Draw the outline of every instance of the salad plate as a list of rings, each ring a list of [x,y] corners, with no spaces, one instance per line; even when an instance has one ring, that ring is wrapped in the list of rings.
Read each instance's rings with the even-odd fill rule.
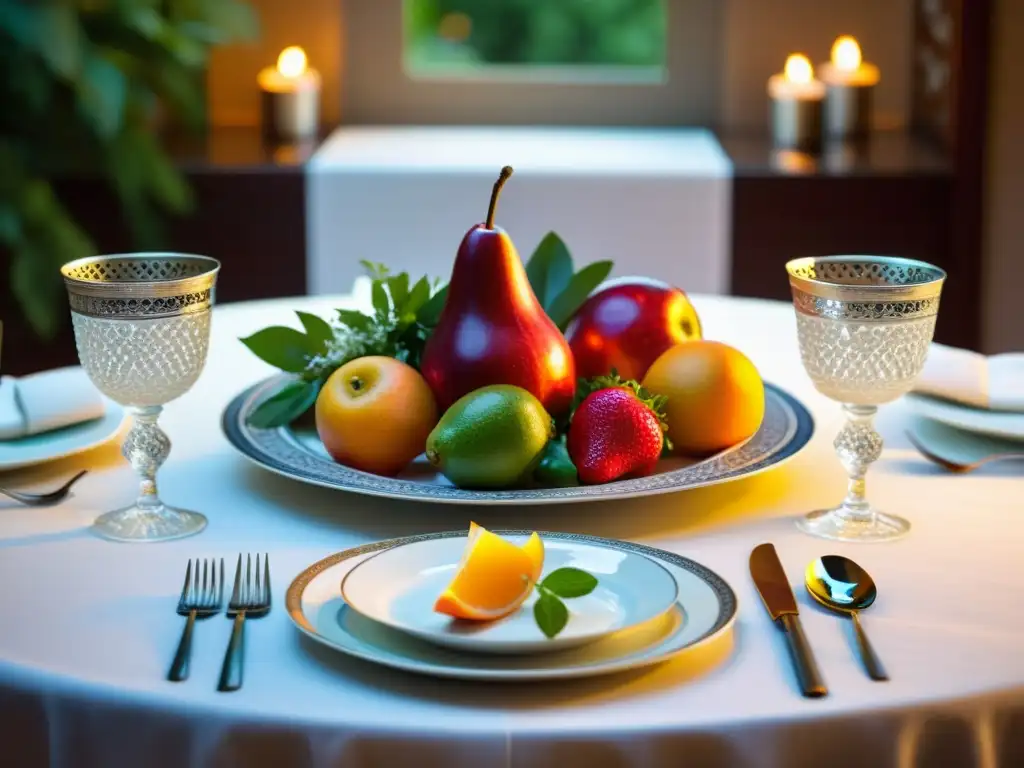
[[[905,398],[907,404],[913,412],[920,416],[966,432],[1013,441],[1024,441],[1024,413],[990,410],[971,406],[919,393],[908,393]]]
[[[121,406],[105,398],[105,413],[99,418],[42,433],[0,442],[0,471],[7,471],[73,456],[100,446],[114,439],[128,423],[130,417]]]
[[[562,567],[578,568],[596,576],[599,584],[590,594],[565,601],[571,617],[562,631],[552,639],[544,636],[532,614],[538,595],[536,590],[510,615],[494,621],[458,621],[433,610],[434,603],[453,578],[466,548],[466,537],[426,539],[393,546],[363,560],[345,575],[341,584],[341,597],[351,609],[370,619],[436,645],[476,653],[513,654],[547,652],[578,647],[658,619],[670,611],[678,601],[679,588],[673,575],[658,561],[613,545],[555,539],[545,542],[544,568],[540,579]],[[513,542],[521,546],[526,537]]]
[[[795,456],[809,443],[815,427],[810,413],[795,397],[774,385],[765,383],[765,413],[761,427],[751,439],[698,462],[675,457],[661,459],[653,475],[598,485],[490,490],[472,490],[455,487],[434,469],[422,455],[397,477],[375,475],[338,464],[330,458],[313,428],[293,426],[263,429],[250,426],[248,418],[255,408],[289,381],[288,376],[275,376],[246,390],[233,399],[223,413],[222,428],[230,444],[244,456],[263,468],[297,481],[362,494],[398,499],[457,504],[548,504],[629,498],[686,490],[744,478],[775,467]]]
[[[544,653],[522,654],[493,654],[467,653],[425,641],[364,616],[347,604],[341,593],[341,583],[355,566],[379,552],[423,541],[453,539],[461,546],[467,537],[465,531],[451,531],[376,542],[337,553],[307,567],[290,583],[285,600],[289,616],[298,629],[312,640],[345,655],[379,665],[429,676],[471,680],[512,682],[579,678],[625,671],[668,661],[730,632],[737,614],[737,598],[731,587],[716,573],[689,558],[640,544],[569,533],[540,533],[546,547],[554,549],[564,543],[590,546],[644,556],[664,567],[678,584],[678,600],[662,616],[579,647]],[[528,531],[493,531],[507,538],[527,537]]]

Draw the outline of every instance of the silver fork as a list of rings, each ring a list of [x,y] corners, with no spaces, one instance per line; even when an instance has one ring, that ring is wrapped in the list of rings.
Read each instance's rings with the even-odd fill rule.
[[[186,680],[189,676],[190,666],[192,633],[196,618],[205,618],[219,613],[223,604],[224,594],[224,560],[220,559],[219,580],[215,568],[215,561],[211,559],[202,561],[196,558],[193,574],[193,561],[189,559],[181,595],[177,607],[177,613],[188,617],[174,658],[167,676],[168,680],[177,682]]]
[[[244,649],[244,623],[246,618],[260,618],[269,612],[271,605],[271,597],[269,563],[269,556],[264,554],[262,584],[260,572],[260,555],[256,554],[255,573],[255,586],[253,581],[252,554],[246,555],[245,580],[243,586],[242,579],[242,555],[240,554],[237,562],[232,595],[228,606],[227,615],[234,618],[232,633],[224,660],[217,691],[234,691],[241,688],[243,677]]]

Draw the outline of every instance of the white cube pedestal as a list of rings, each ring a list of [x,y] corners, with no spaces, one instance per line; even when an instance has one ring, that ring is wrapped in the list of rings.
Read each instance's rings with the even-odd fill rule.
[[[448,279],[458,246],[467,229],[485,219],[491,188],[502,166],[511,165],[516,170],[502,194],[495,222],[509,233],[525,263],[545,233],[554,230],[567,242],[577,267],[605,258],[615,261],[613,276],[642,275],[659,278],[694,293],[728,293],[729,278],[732,163],[710,132],[697,129],[666,130],[419,127],[345,127],[337,130],[314,155],[307,170],[308,283],[311,294],[347,292],[361,271],[359,259],[385,263],[393,270]]]

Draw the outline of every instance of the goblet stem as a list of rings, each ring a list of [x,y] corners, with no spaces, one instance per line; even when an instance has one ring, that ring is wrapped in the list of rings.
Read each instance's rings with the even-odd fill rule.
[[[848,490],[842,504],[835,510],[835,514],[851,522],[871,524],[875,514],[866,498],[866,474],[871,464],[881,456],[883,441],[879,433],[874,429],[873,422],[878,406],[844,404],[843,409],[846,415],[846,422],[833,442],[834,448],[848,476]]]
[[[156,473],[169,455],[171,447],[170,439],[157,424],[163,406],[146,406],[129,408],[133,416],[133,424],[123,444],[122,453],[140,477],[140,488],[136,506],[139,510],[157,511],[164,507],[157,492]]]
[[[133,423],[122,446],[122,453],[140,478],[139,493],[135,503],[128,507],[101,515],[94,524],[94,530],[100,536],[118,541],[135,542],[153,542],[180,538],[196,534],[206,526],[206,518],[198,513],[166,506],[157,493],[156,474],[170,453],[171,443],[168,437],[156,423],[162,410],[161,406],[129,407],[133,417]]]
[[[848,475],[847,493],[841,504],[834,509],[815,511],[797,520],[798,527],[815,536],[844,541],[882,541],[900,537],[909,530],[910,524],[905,519],[876,511],[867,500],[865,478],[870,465],[880,457],[883,445],[882,438],[874,428],[873,419],[877,411],[877,406],[843,404],[846,422],[834,440],[834,448]]]

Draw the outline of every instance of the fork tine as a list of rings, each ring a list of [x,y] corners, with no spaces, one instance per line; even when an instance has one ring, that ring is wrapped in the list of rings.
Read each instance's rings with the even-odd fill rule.
[[[203,599],[204,607],[211,608],[215,605],[213,601],[216,593],[217,577],[215,560],[211,558],[204,564],[204,571],[208,566],[210,574],[210,579],[208,587],[204,589],[204,595]]]
[[[209,563],[208,559],[203,561],[202,589],[197,598],[197,602],[201,602],[205,603],[208,585],[208,577]]]
[[[190,558],[187,565],[186,573],[182,590],[179,600],[179,604],[184,604],[188,597],[191,580],[192,566],[192,562]]]
[[[224,574],[224,559],[220,558],[220,574],[219,589],[217,603],[217,607],[219,608],[223,605],[224,599],[224,583],[225,579]]]
[[[259,602],[262,594],[260,567],[260,554],[257,552],[255,567],[255,589],[253,597],[253,602]]]
[[[192,597],[195,598],[196,594],[199,594],[200,584],[201,558],[195,558],[195,570],[193,576]]]
[[[270,575],[269,566],[269,554],[264,552],[264,576],[265,604],[269,607],[271,600]]]
[[[245,597],[244,602],[248,605],[251,601],[252,592],[251,569],[252,564],[251,559],[251,554],[247,554],[246,559]]]
[[[231,599],[231,605],[236,606],[240,603],[241,597],[241,585],[242,563],[242,555],[239,554],[235,573],[233,589]]]

